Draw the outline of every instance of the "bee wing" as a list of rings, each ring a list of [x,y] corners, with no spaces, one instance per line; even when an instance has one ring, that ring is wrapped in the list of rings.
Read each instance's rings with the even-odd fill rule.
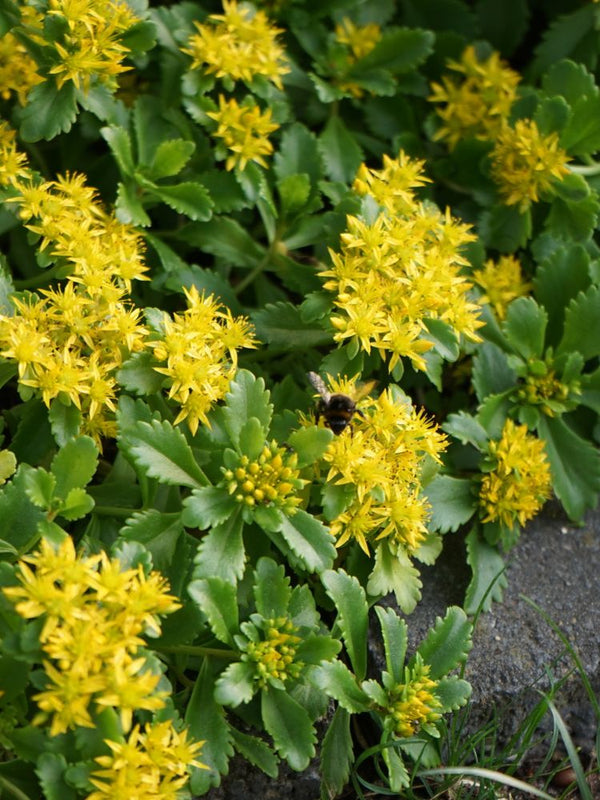
[[[356,389],[353,395],[353,399],[356,404],[360,399],[361,399],[371,393],[371,392],[377,384],[377,380],[371,380],[359,385]]]
[[[320,376],[316,373],[312,371],[307,373],[308,379],[313,387],[323,399],[327,404],[332,396],[331,395],[324,382]]]

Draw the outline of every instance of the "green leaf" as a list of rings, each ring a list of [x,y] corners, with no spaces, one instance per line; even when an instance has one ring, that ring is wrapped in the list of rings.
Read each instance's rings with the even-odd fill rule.
[[[162,185],[154,187],[148,190],[154,196],[159,198],[171,208],[193,220],[204,221],[210,220],[212,216],[213,203],[207,190],[202,184],[195,182],[184,182],[168,186]]]
[[[120,385],[129,391],[138,395],[151,395],[159,392],[165,380],[164,376],[157,372],[153,367],[157,365],[151,352],[143,351],[134,354],[124,361],[117,371],[117,379]]]
[[[240,452],[244,453],[249,459],[253,461],[257,459],[264,448],[267,436],[267,432],[263,427],[260,421],[255,417],[250,417],[244,424],[240,431],[238,445]]]
[[[212,631],[217,639],[230,645],[234,645],[233,635],[237,632],[239,624],[236,586],[217,577],[210,577],[205,579],[193,580],[188,586],[187,591],[202,612],[206,615]]]
[[[333,181],[348,183],[352,182],[363,159],[363,153],[354,136],[347,128],[339,116],[331,116],[324,130],[319,137],[319,148],[323,158],[325,173]]]
[[[442,711],[445,713],[456,710],[465,705],[468,701],[471,695],[472,689],[470,684],[466,681],[455,676],[448,676],[440,679],[435,689],[435,694],[442,704]]]
[[[65,774],[67,767],[67,762],[65,756],[61,753],[45,753],[38,757],[36,764],[35,772],[38,777],[44,793],[45,800],[76,800],[78,794],[67,783],[65,779]]]
[[[404,788],[410,786],[411,780],[405,765],[401,754],[399,750],[390,747],[383,750],[382,755],[388,769],[388,774],[390,789],[394,792],[401,793]]]
[[[425,317],[423,320],[427,331],[426,337],[429,341],[433,342],[435,351],[444,359],[450,361],[455,361],[458,357],[460,351],[459,340],[455,330],[447,323],[439,319]]]
[[[138,193],[136,185],[129,181],[126,183],[121,182],[118,184],[117,197],[115,206],[117,219],[124,223],[129,223],[141,227],[150,227],[151,221],[144,208]]]
[[[580,404],[584,405],[592,409],[598,414],[600,414],[600,367],[583,377],[581,384],[582,389],[580,399]]]
[[[399,550],[397,554],[392,553],[384,542],[377,549],[375,555],[375,564],[367,584],[367,591],[370,595],[381,596],[393,591],[395,595],[397,604],[404,613],[411,614],[421,597],[421,583],[418,570],[414,567],[409,557]]]
[[[463,610],[456,606],[450,606],[444,618],[437,617],[434,626],[429,631],[426,637],[417,649],[417,653],[422,657],[424,662],[431,665],[430,676],[433,680],[439,679],[465,661],[468,653],[472,646],[471,638],[472,632],[472,626]]]
[[[290,517],[283,515],[280,532],[287,544],[302,563],[307,571],[320,573],[331,567],[337,553],[333,539],[327,527],[314,517],[300,508]]]
[[[590,239],[595,228],[600,207],[600,203],[595,193],[591,193],[579,201],[568,201],[559,196],[558,188],[557,189],[557,196],[553,199],[545,225],[552,234],[558,238],[585,243]],[[558,187],[562,184],[556,183]]]
[[[56,480],[55,476],[45,470],[41,467],[34,469],[25,464],[23,467],[25,490],[29,499],[37,506],[44,509],[51,509],[55,494]]]
[[[204,486],[193,490],[191,495],[184,500],[182,516],[183,524],[187,527],[205,529],[222,522],[229,518],[234,512],[238,505],[223,487]]]
[[[571,154],[577,156],[594,155],[600,147],[600,97],[596,89],[595,96],[581,96],[572,104],[569,121],[561,132],[560,140],[561,146]]]
[[[479,0],[476,5],[476,9],[480,24],[483,38],[490,42],[496,50],[507,56],[511,54],[519,44],[527,31],[530,15],[528,4],[525,0],[505,0],[501,6],[496,0]]]
[[[214,693],[215,685],[214,666],[209,659],[205,659],[196,679],[194,687],[185,710],[185,722],[191,740],[204,742],[199,760],[211,768],[207,770],[194,768],[191,773],[190,788],[195,795],[204,794],[210,786],[217,786],[220,782],[220,773],[227,774],[228,761],[233,752],[231,732],[222,706],[215,700]]]
[[[225,398],[226,403],[223,409],[223,418],[225,427],[233,444],[237,447],[240,441],[240,432],[250,417],[256,418],[265,431],[269,431],[273,408],[270,402],[270,392],[265,389],[264,379],[255,377],[252,373],[246,370],[239,370],[234,381],[230,385],[229,391]]]
[[[594,6],[588,3],[573,13],[554,17],[544,32],[541,44],[536,48],[535,57],[532,66],[532,74],[538,76],[554,64],[564,58],[570,56],[585,37],[593,33],[594,29]]]
[[[506,566],[497,548],[489,545],[480,534],[478,526],[474,526],[467,536],[466,540],[467,548],[467,562],[471,567],[473,575],[465,596],[465,611],[471,615],[478,613],[480,609],[485,612],[491,608],[493,602],[501,602],[504,590],[508,584],[505,573]]]
[[[185,167],[197,147],[193,141],[177,138],[175,139],[168,139],[160,142],[153,156],[149,169],[149,177],[153,180],[176,175]]]
[[[45,517],[45,511],[33,504],[27,493],[27,485],[31,468],[27,465],[21,465],[13,479],[0,489],[0,519],[2,519],[3,533],[3,538],[18,551],[22,553],[27,551],[37,539],[36,531],[38,525]]]
[[[166,421],[153,420],[149,422],[139,421],[122,431],[120,443],[143,474],[166,484],[197,488],[207,484],[207,480],[197,463],[183,433]]]
[[[350,768],[353,760],[353,749],[352,736],[350,730],[350,716],[344,708],[338,706],[323,738],[320,750],[320,769],[322,781],[322,797],[332,798],[340,794],[348,780]]]
[[[580,352],[586,362],[590,358],[600,355],[600,287],[592,286],[585,292],[580,292],[575,298],[571,300],[566,310],[563,337],[557,349],[558,354],[574,351]]]
[[[264,726],[268,733],[272,736],[274,745],[281,757],[285,759],[292,769],[299,771],[304,770],[315,753],[316,732],[307,711],[286,692],[272,688],[261,693],[261,712]]]
[[[552,418],[541,416],[538,426],[538,434],[544,440],[546,452],[550,463],[554,490],[570,518],[577,521],[581,519],[585,511],[596,506],[600,489],[600,453],[596,447],[573,431],[561,416]]]
[[[135,165],[131,139],[126,129],[119,126],[114,125],[101,128],[100,133],[107,143],[123,176],[133,177],[135,173]]]
[[[216,701],[221,704],[230,706],[234,708],[241,704],[250,702],[255,692],[254,680],[255,668],[254,664],[247,662],[237,662],[229,665],[221,675],[216,682],[214,696]]]
[[[225,581],[234,584],[242,577],[246,558],[242,536],[243,522],[239,511],[235,511],[222,523],[213,527],[201,540],[194,562],[193,579],[220,577]]]
[[[488,211],[483,212],[480,219],[479,232],[483,244],[489,249],[495,249],[503,253],[513,253],[517,250],[526,246],[531,234],[532,221],[530,212],[521,213],[516,206],[509,206],[497,204]]]
[[[72,489],[86,486],[92,478],[97,469],[99,453],[95,442],[89,436],[81,436],[76,439],[71,439],[57,452],[52,461],[51,470],[56,479],[56,496],[64,500]]]
[[[77,115],[76,89],[72,82],[67,82],[59,90],[53,80],[49,79],[35,86],[29,92],[27,105],[19,114],[21,122],[20,131],[23,140],[27,142],[35,142],[41,139],[51,140],[61,133],[69,131]]]
[[[74,520],[79,519],[91,512],[95,504],[94,499],[82,488],[71,488],[67,495],[59,510],[60,515],[67,520]]]
[[[215,212],[220,214],[240,210],[249,204],[249,202],[243,193],[240,186],[233,173],[222,170],[215,169],[199,173],[196,177],[207,190],[214,205],[213,207]]]
[[[309,177],[311,184],[314,188],[323,176],[323,167],[316,137],[309,129],[299,122],[295,122],[287,128],[282,135],[279,147],[273,159],[273,170],[280,181],[291,176],[304,173]]]
[[[548,316],[545,310],[537,304],[532,297],[520,297],[513,301],[508,307],[506,319],[503,325],[503,330],[507,339],[514,349],[518,353],[526,359],[540,357],[544,349],[544,339]]]
[[[292,216],[298,213],[307,203],[309,199],[311,187],[309,176],[305,173],[300,173],[287,176],[278,181],[277,186],[281,204],[281,211],[284,216]]]
[[[322,663],[311,672],[311,681],[329,696],[337,701],[342,708],[351,713],[360,713],[366,711],[369,706],[369,699],[367,695],[359,686],[354,675],[343,662],[336,660]]]
[[[167,573],[175,558],[177,545],[183,531],[183,525],[180,513],[163,513],[154,508],[132,514],[118,533],[123,540],[140,542],[151,554],[154,567],[163,573]]]
[[[586,69],[584,65],[564,58],[552,64],[542,78],[541,84],[544,91],[549,97],[562,96],[570,106],[574,106],[582,97],[594,97],[599,93],[595,83],[594,76]]]
[[[254,576],[255,583],[253,590],[257,612],[266,619],[281,617],[287,614],[291,596],[290,583],[285,574],[284,568],[271,559],[264,557],[258,560]]]
[[[322,457],[333,437],[332,431],[326,428],[319,428],[314,426],[297,429],[288,437],[287,442],[292,449],[297,453],[297,465],[299,469],[315,463]]]
[[[329,570],[321,575],[321,579],[329,596],[333,601],[338,614],[336,622],[341,631],[345,647],[348,653],[352,667],[358,680],[361,681],[366,677],[367,659],[366,649],[368,626],[368,607],[364,590],[357,579],[341,570]]]
[[[484,400],[487,396],[503,392],[508,389],[515,386],[517,379],[516,374],[509,364],[505,353],[496,345],[491,342],[483,342],[477,349],[473,359],[472,381],[477,397],[480,401]]]
[[[424,491],[432,507],[430,522],[431,528],[442,532],[455,531],[472,517],[476,509],[477,505],[473,492],[473,485],[471,479],[457,478],[447,475],[438,475],[427,486]]]
[[[293,348],[306,349],[332,343],[332,333],[326,330],[319,324],[307,322],[303,319],[299,308],[291,303],[282,301],[272,304],[268,304],[263,308],[251,314],[258,338],[275,346],[289,349]]]
[[[203,251],[222,258],[229,264],[239,267],[254,267],[265,258],[265,249],[235,220],[225,217],[214,217],[208,222],[195,222],[183,227],[178,233],[178,238]]]
[[[275,779],[278,775],[278,760],[275,754],[272,750],[265,742],[258,738],[241,732],[232,727],[230,730],[232,740],[237,751],[249,762],[253,765],[259,768],[270,777]]]
[[[78,437],[82,419],[82,415],[80,410],[74,405],[66,405],[56,398],[51,404],[48,414],[48,418],[50,423],[53,435],[59,447],[64,446],[69,440]]]
[[[386,662],[386,670],[390,675],[395,683],[402,683],[403,679],[408,636],[408,628],[406,622],[399,617],[393,608],[385,608],[376,604],[375,610],[380,624],[384,646]]]
[[[489,436],[485,429],[476,418],[465,412],[460,411],[449,415],[443,425],[444,431],[450,434],[464,444],[471,444],[480,451],[486,449]]]
[[[17,466],[17,460],[13,452],[8,450],[0,450],[0,485],[4,483],[15,473]]]
[[[433,49],[434,35],[431,31],[414,28],[399,28],[386,32],[384,32],[377,44],[369,53],[356,63],[363,70],[367,68],[383,68],[396,73],[404,73],[412,71],[428,57]]]

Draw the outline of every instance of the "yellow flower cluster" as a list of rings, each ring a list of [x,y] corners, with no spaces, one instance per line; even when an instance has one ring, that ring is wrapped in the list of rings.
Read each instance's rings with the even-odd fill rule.
[[[4,100],[8,100],[13,92],[17,95],[18,100],[21,105],[25,105],[27,95],[30,89],[44,80],[37,72],[37,65],[28,53],[26,49],[15,37],[12,33],[8,32],[0,39],[0,95]]]
[[[552,359],[548,358],[546,362],[533,358],[527,365],[527,371],[515,392],[516,398],[520,403],[537,407],[545,416],[553,417],[557,412],[561,413],[565,410],[565,406],[581,395],[581,385],[579,380],[572,380],[566,384],[558,378],[555,369],[552,364]]]
[[[298,494],[307,482],[299,477],[300,472],[297,466],[297,453],[278,446],[274,440],[270,444],[266,444],[257,459],[252,462],[246,454],[240,456],[237,465],[224,469],[224,479],[227,490],[238,502],[251,508],[257,505],[272,505],[283,510],[288,514],[293,514],[302,500]]]
[[[139,20],[124,0],[48,0],[40,5],[21,0],[22,25],[36,47],[42,47],[48,54],[47,58],[55,63],[47,72],[54,75],[59,88],[71,80],[76,88],[88,92],[94,79],[116,89],[116,76],[130,68],[122,63],[131,50],[122,42],[123,34]],[[58,24],[53,30],[63,29],[64,33],[59,38],[50,40],[46,38],[46,20],[53,18]]]
[[[288,680],[297,678],[304,666],[302,662],[294,661],[298,645],[301,641],[300,637],[296,635],[297,629],[291,620],[285,617],[262,620],[261,632],[264,638],[256,641],[250,640],[246,647],[246,651],[241,660],[255,664],[257,685],[262,688],[268,685],[270,679],[280,680],[283,684]]]
[[[341,252],[330,251],[332,266],[320,273],[326,280],[324,288],[334,293],[335,312],[330,320],[335,329],[334,339],[339,343],[349,342],[368,353],[376,349],[392,371],[401,357],[409,358],[416,370],[426,370],[423,354],[433,346],[427,334],[426,319],[440,320],[471,340],[479,341],[476,331],[482,324],[478,318],[479,306],[469,300],[467,293],[472,286],[459,270],[467,263],[460,253],[460,246],[474,239],[467,226],[454,220],[448,211],[443,215],[436,207],[417,201],[412,189],[427,180],[421,174],[422,162],[415,162],[401,154],[397,160],[386,159],[382,170],[371,170],[362,165],[353,188],[359,194],[370,194],[384,209],[372,223],[348,216],[346,231],[341,235]]]
[[[521,526],[534,517],[551,494],[551,479],[550,468],[545,451],[544,442],[530,433],[525,425],[518,425],[512,420],[508,419],[505,423],[500,440],[489,441],[489,459],[492,465],[490,471],[482,476],[479,494],[479,503],[483,522],[498,522],[508,529],[513,530],[518,522]]]
[[[0,120],[0,187],[6,187],[17,186],[21,180],[27,179],[32,175],[29,167],[27,156],[18,149],[16,138],[16,131],[9,126],[6,122]]]
[[[208,424],[207,414],[215,404],[225,396],[237,367],[237,350],[243,347],[250,348],[255,346],[250,325],[244,317],[234,318],[229,310],[223,307],[211,296],[200,295],[195,287],[184,289],[188,307],[184,312],[171,315],[163,311],[163,332],[161,337],[147,342],[158,362],[166,362],[165,366],[155,367],[156,371],[166,376],[169,387],[169,397],[177,402],[181,408],[174,424],[185,420],[192,433],[196,432],[200,422]]]
[[[273,151],[273,146],[268,138],[269,134],[278,129],[279,125],[271,120],[272,111],[269,107],[263,113],[258,105],[239,105],[235,99],[226,100],[223,95],[219,95],[219,111],[207,112],[207,116],[218,123],[218,127],[212,134],[215,138],[222,139],[225,146],[230,153],[226,160],[226,169],[231,170],[237,167],[242,171],[246,168],[248,162],[253,161],[267,167],[268,165],[264,157],[270,155]]]
[[[338,43],[346,46],[348,50],[345,67],[349,71],[357,61],[363,58],[375,48],[381,38],[381,29],[379,25],[372,23],[362,26],[357,26],[348,18],[344,18],[335,28],[335,38]],[[359,98],[365,94],[363,88],[355,82],[346,80],[339,80],[338,85],[341,90],[350,92],[354,97]]]
[[[282,90],[282,76],[289,72],[283,48],[277,41],[277,37],[282,31],[270,23],[266,14],[262,11],[252,11],[248,6],[239,6],[236,0],[223,0],[223,14],[213,14],[208,17],[210,24],[194,23],[198,31],[189,39],[188,47],[182,50],[193,57],[191,69],[200,69],[219,78],[228,78],[234,81],[240,80],[250,83],[255,76],[262,76]]]
[[[102,437],[115,435],[116,370],[130,354],[143,349],[147,332],[141,322],[141,311],[133,307],[128,297],[132,281],[145,278],[142,239],[133,228],[120,222],[99,203],[94,189],[86,185],[84,175],[67,175],[54,181],[36,182],[31,173],[5,161],[5,180],[10,181],[18,192],[8,200],[18,204],[20,217],[26,228],[39,237],[39,251],[68,277],[66,283],[40,293],[11,298],[16,314],[0,316],[0,355],[17,363],[21,393],[38,393],[48,407],[56,397],[62,402],[75,405],[82,413],[82,432],[91,435],[101,447]]]
[[[517,121],[513,127],[506,125],[497,134],[491,156],[491,174],[506,205],[518,205],[521,211],[527,210],[532,202],[537,202],[541,195],[552,191],[553,185],[568,173],[567,163],[569,158],[565,151],[560,147],[557,133],[543,135],[533,120],[522,119]]]
[[[337,545],[341,546],[350,540],[355,540],[365,553],[369,554],[369,547],[385,539],[396,553],[399,549],[412,556],[427,537],[426,523],[429,510],[428,502],[420,495],[422,463],[427,456],[438,462],[446,446],[446,436],[421,413],[416,411],[409,402],[395,401],[390,391],[386,390],[377,398],[366,398],[358,404],[360,414],[354,415],[352,434],[342,434],[333,439],[323,457],[329,465],[327,482],[354,487],[354,497],[349,506],[331,522],[331,533],[337,537]],[[331,391],[352,395],[354,385],[349,381],[331,381]]]
[[[187,742],[187,731],[177,732],[170,720],[146,725],[143,731],[136,725],[125,742],[106,741],[112,753],[95,758],[101,768],[92,772],[90,780],[97,790],[87,796],[85,800],[176,800],[188,780],[188,767],[208,768],[196,759],[203,742]]]
[[[506,316],[507,308],[511,301],[521,296],[527,295],[531,290],[531,283],[523,279],[521,265],[518,259],[512,255],[499,257],[497,262],[488,259],[482,269],[474,270],[472,276],[474,280],[485,292],[480,299],[481,304],[488,303],[493,309],[498,319],[503,320]]]
[[[521,77],[501,60],[498,53],[493,53],[487,60],[479,61],[474,46],[467,46],[459,61],[448,61],[447,68],[458,75],[444,75],[441,83],[431,83],[432,95],[427,99],[431,102],[443,105],[435,110],[443,123],[433,137],[437,140],[446,140],[452,149],[461,139],[471,137],[487,140],[493,140],[505,124],[516,97],[516,89]]]
[[[423,724],[433,724],[442,716],[438,710],[442,705],[435,693],[437,682],[429,678],[430,666],[425,664],[419,659],[412,670],[405,666],[404,683],[396,685],[389,693],[388,723],[397,737],[409,737],[414,735]]]
[[[144,631],[160,634],[159,615],[173,612],[180,606],[175,597],[169,595],[166,580],[157,571],[145,576],[142,568],[122,570],[118,559],[110,560],[105,553],[88,557],[78,557],[71,538],[67,536],[57,550],[44,539],[37,553],[23,557],[19,563],[18,575],[21,585],[2,589],[4,593],[14,604],[17,613],[25,619],[44,619],[39,639],[45,658],[43,664],[47,679],[47,688],[33,696],[41,711],[34,720],[39,725],[50,719],[50,735],[55,736],[77,727],[95,727],[93,715],[108,707],[118,710],[124,731],[131,728],[133,714],[136,709],[155,710],[164,707],[165,692],[156,690],[161,676],[150,669],[142,652]]]

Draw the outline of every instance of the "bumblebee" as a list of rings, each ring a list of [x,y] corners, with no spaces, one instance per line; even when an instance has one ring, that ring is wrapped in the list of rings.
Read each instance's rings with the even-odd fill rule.
[[[320,376],[313,371],[306,373],[309,381],[320,396],[315,414],[317,423],[322,415],[325,425],[330,428],[335,435],[341,434],[350,424],[355,413],[363,416],[362,412],[357,408],[357,402],[372,390],[376,382],[370,381],[359,388],[354,398],[342,393],[331,393]]]

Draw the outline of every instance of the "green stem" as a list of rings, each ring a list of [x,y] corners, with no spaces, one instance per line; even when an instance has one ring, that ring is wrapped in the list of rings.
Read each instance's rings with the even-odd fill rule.
[[[179,654],[194,655],[203,657],[210,656],[230,661],[238,660],[240,656],[238,652],[228,649],[214,648],[196,645],[174,645],[172,646],[157,646],[152,648],[158,652]]]
[[[572,173],[577,174],[584,176],[592,176],[600,174],[600,164],[595,162],[588,165],[567,165],[569,169]]]
[[[51,268],[45,269],[41,274],[28,278],[14,281],[14,286],[17,291],[48,284],[53,278],[58,277],[60,278],[65,277],[65,269],[64,265],[56,265]]]
[[[142,511],[144,509],[131,508],[115,506],[102,505],[98,505],[93,508],[93,512],[101,516],[112,516],[126,518],[138,511]]]
[[[8,795],[12,796],[18,800],[30,800],[29,796],[22,791],[9,780],[4,777],[0,777],[0,794],[4,795],[4,791]]]
[[[234,294],[237,296],[241,294],[264,270],[271,260],[279,240],[276,235],[274,239],[271,243],[265,255],[258,265],[251,270],[234,288]]]

